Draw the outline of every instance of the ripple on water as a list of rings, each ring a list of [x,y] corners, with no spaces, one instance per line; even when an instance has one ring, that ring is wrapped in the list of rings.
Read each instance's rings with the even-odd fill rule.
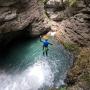
[[[7,62],[5,62],[4,66],[11,68],[11,71],[7,68],[6,67],[2,70],[0,70],[0,90],[36,90],[44,88],[43,90],[48,90],[48,87],[54,87],[52,86],[58,87],[63,84],[64,84],[63,80],[64,80],[66,73],[66,72],[69,68],[72,63],[72,59],[68,53],[63,47],[62,45],[57,45],[56,43],[51,47],[49,47],[49,57],[43,57],[42,54],[42,49],[41,44],[39,40],[33,40],[33,42],[29,41],[30,42],[19,42],[19,44],[15,44],[13,48],[11,48],[11,50],[7,56],[7,57],[2,59],[3,62],[6,59]],[[13,72],[15,73],[10,73]]]

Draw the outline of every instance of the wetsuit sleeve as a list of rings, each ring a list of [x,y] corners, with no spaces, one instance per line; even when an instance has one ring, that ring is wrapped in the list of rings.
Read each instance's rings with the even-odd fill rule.
[[[41,37],[40,38],[40,42],[44,42]]]
[[[54,44],[50,43],[48,44],[52,45]]]

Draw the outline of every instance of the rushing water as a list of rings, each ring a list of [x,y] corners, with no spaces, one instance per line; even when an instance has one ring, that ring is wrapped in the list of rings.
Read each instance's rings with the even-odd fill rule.
[[[43,56],[42,53],[42,43],[37,39],[34,40],[20,41],[16,43],[16,42],[12,45],[11,45],[9,49],[7,49],[6,53],[5,53],[0,56],[0,90],[48,90],[49,87],[58,87],[64,83],[63,81],[67,72],[67,71],[72,63],[72,55],[64,49],[62,45],[59,44],[52,40],[51,41],[53,44],[53,46],[49,46],[49,53],[48,57]]]

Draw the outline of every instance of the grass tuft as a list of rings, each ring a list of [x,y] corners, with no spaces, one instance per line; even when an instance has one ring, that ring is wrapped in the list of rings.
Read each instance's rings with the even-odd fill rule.
[[[66,49],[72,52],[78,52],[79,50],[79,46],[75,44],[67,43],[63,43],[63,45],[65,48]]]

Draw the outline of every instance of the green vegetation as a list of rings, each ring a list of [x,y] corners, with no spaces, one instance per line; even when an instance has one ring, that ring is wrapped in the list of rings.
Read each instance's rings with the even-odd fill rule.
[[[66,90],[66,86],[62,87],[61,87],[57,89],[49,89],[52,90]]]
[[[90,69],[90,49],[88,48],[83,48],[85,49],[81,49],[80,55],[78,56],[77,65],[81,68],[83,68],[81,69],[85,71],[84,72],[81,76],[81,79],[87,82],[87,84],[88,82],[90,86],[90,71],[89,73]]]
[[[79,84],[79,82],[83,83],[81,84],[86,86],[83,87],[89,87],[90,83],[90,48],[89,47],[87,48],[83,47],[85,48],[81,48],[80,51],[79,56],[78,54],[75,64],[74,62],[74,66],[71,71],[71,76],[69,76],[74,78],[72,79],[76,78],[78,79],[76,80],[80,81],[76,83]]]
[[[85,81],[90,85],[90,74],[88,73],[84,73],[84,75],[82,75],[81,79]]]
[[[76,5],[77,0],[68,0],[69,4],[70,7]]]
[[[62,87],[58,90],[66,90],[66,87]]]
[[[63,44],[65,48],[66,49],[73,52],[78,52],[79,50],[79,46],[75,44],[67,43],[63,43]]]
[[[45,2],[47,0],[39,0],[37,1]]]
[[[49,1],[47,0],[37,0],[44,3],[45,4]]]
[[[47,18],[49,18],[49,14],[45,11],[44,16]]]
[[[90,61],[90,50],[89,52],[90,49],[85,48],[83,49],[82,50],[81,48],[80,53],[78,57],[77,65],[81,66],[80,67],[85,69],[85,68],[89,67]]]

